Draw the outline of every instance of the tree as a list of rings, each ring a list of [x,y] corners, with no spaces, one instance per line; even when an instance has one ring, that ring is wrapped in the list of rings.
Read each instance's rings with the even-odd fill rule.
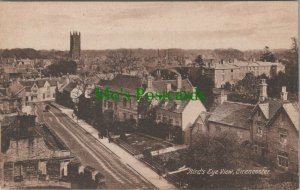
[[[264,51],[265,52],[261,55],[260,60],[260,61],[275,62],[276,59],[274,54],[271,52],[269,47],[267,46],[265,46]]]
[[[57,63],[51,64],[52,65],[48,66],[47,71],[45,74],[47,75],[58,76],[69,74],[76,74],[77,68],[77,63],[74,61],[61,60]]]
[[[186,166],[193,169],[198,170],[216,170],[227,169],[231,170],[247,168],[249,167],[249,159],[248,152],[250,149],[246,148],[239,143],[237,135],[234,132],[224,131],[218,135],[214,135],[202,134],[194,141],[190,148],[180,155],[181,162]],[[255,182],[259,182],[256,175],[236,175],[233,177],[229,175],[218,175],[210,176],[206,173],[202,175],[186,175],[181,178],[188,182],[192,189],[241,189],[240,186],[247,187],[247,183],[251,184]]]
[[[137,67],[137,64],[138,60],[136,57],[132,56],[132,52],[130,50],[122,49],[123,50],[112,51],[108,54],[106,60],[104,61],[118,73],[123,73],[123,70],[126,69],[130,71]]]
[[[196,59],[195,58],[195,63],[199,65],[199,66],[204,65],[204,61],[202,55],[198,55]]]

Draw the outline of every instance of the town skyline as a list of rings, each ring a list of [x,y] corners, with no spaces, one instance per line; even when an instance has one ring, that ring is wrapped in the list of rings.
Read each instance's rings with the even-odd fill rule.
[[[39,50],[69,50],[69,36],[71,31],[80,31],[82,35],[82,50],[97,50],[118,49],[122,48],[129,49],[141,48],[146,49],[167,49],[171,48],[190,49],[200,49],[231,48],[242,50],[261,49],[267,45],[272,49],[290,49],[290,37],[298,37],[297,20],[297,2],[246,2],[223,2],[168,3],[164,2],[154,3],[150,2],[142,3],[97,3],[92,5],[88,3],[80,3],[72,4],[65,2],[57,4],[51,3],[34,3],[18,4],[10,2],[0,4],[4,11],[0,12],[0,25],[5,26],[0,38],[1,42],[0,49],[25,48],[31,48]],[[237,19],[233,12],[242,17]],[[12,11],[16,9],[20,10],[18,12]]]

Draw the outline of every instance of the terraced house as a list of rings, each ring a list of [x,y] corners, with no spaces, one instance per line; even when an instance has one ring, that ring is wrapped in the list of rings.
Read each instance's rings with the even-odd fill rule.
[[[287,94],[286,87],[282,87],[281,98],[280,100],[272,99],[267,97],[266,90],[267,86],[264,79],[262,79],[261,88],[260,101],[255,107],[251,115],[251,119],[252,123],[250,132],[251,136],[251,140],[254,145],[254,151],[259,159],[264,159],[269,161],[274,166],[279,169],[292,171],[297,172],[298,170],[298,140],[299,136],[298,131],[298,117],[299,113],[298,104],[291,102],[287,100]]]

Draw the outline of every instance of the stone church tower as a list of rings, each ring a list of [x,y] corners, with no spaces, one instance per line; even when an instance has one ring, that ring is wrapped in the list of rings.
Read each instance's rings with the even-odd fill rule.
[[[80,59],[81,47],[81,39],[80,32],[76,32],[76,30],[74,33],[70,32],[70,58],[75,59],[75,60]]]

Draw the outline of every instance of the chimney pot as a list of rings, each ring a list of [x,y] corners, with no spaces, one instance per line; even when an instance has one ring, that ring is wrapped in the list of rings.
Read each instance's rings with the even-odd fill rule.
[[[262,103],[268,96],[267,95],[267,86],[266,79],[261,79],[261,82],[259,86],[260,86],[260,97],[259,98]]]
[[[286,90],[286,86],[282,86],[282,92],[280,93],[281,97],[282,102],[283,101],[287,101],[287,97],[288,93]]]

